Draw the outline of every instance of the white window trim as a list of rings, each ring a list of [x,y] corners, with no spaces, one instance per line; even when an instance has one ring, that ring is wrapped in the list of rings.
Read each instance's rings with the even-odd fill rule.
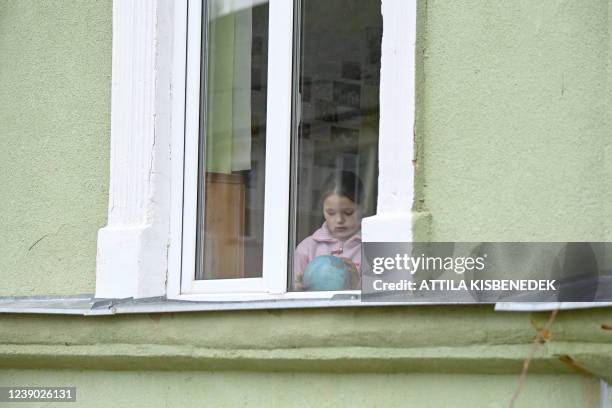
[[[268,78],[275,78],[268,85],[266,168],[264,218],[263,276],[259,278],[204,280],[195,280],[196,250],[195,246],[198,179],[195,171],[185,171],[184,180],[183,253],[181,275],[170,269],[169,280],[181,280],[180,292],[169,291],[168,298],[182,298],[180,294],[234,294],[241,293],[240,297],[260,298],[262,294],[281,294],[286,292],[287,278],[287,258],[278,254],[287,254],[288,209],[290,158],[290,140],[286,137],[291,131],[292,65],[292,54],[293,2],[285,0],[269,0],[269,60],[275,63],[269,65]],[[198,162],[198,132],[200,116],[199,111],[201,59],[201,0],[188,0],[188,38],[186,71],[187,79],[185,134],[185,169],[196,169]]]
[[[109,191],[108,224],[98,232],[96,281],[96,298],[139,298],[165,295],[167,272],[169,263],[168,248],[170,241],[171,188],[176,191],[177,174],[172,165],[183,153],[174,150],[172,132],[176,114],[172,108],[181,98],[180,84],[181,77],[173,63],[173,52],[180,55],[180,40],[185,24],[176,24],[174,18],[184,6],[183,1],[161,0],[113,0],[113,13],[110,182]]]
[[[139,298],[157,296],[186,300],[224,300],[300,299],[331,297],[336,293],[285,293],[287,284],[287,241],[288,205],[280,211],[266,205],[264,236],[275,243],[264,247],[264,269],[271,272],[265,273],[262,283],[267,292],[200,294],[184,294],[191,289],[180,284],[184,219],[195,223],[195,209],[189,206],[183,214],[183,186],[193,186],[193,177],[183,179],[183,171],[193,164],[183,152],[191,152],[190,139],[184,139],[185,132],[193,132],[189,125],[194,112],[184,111],[193,95],[185,92],[187,64],[186,21],[188,0],[113,0],[113,39],[110,179],[108,225],[98,232],[96,298]],[[382,0],[383,28],[379,149],[379,193],[377,214],[362,221],[363,242],[410,241],[412,237],[413,157],[414,98],[416,23],[416,0]],[[268,133],[288,132],[291,124],[291,55],[283,50],[291,49],[292,35],[270,35],[269,55],[274,64],[269,64],[269,76],[279,83],[278,98],[269,98],[268,112],[275,120],[268,120]],[[287,142],[267,151],[267,159],[286,169],[274,183],[266,182],[266,197],[289,197],[289,137]],[[293,2],[285,0],[270,0],[270,33],[291,31],[293,19],[273,19],[272,15],[292,15]],[[286,109],[287,115],[280,121],[277,112]],[[190,47],[200,46],[191,42]]]
[[[379,169],[377,215],[362,220],[362,230],[363,242],[412,242],[412,208],[414,197],[414,143],[413,139],[416,109],[415,97],[416,37],[417,8],[416,0],[382,0],[383,32],[381,56],[380,107],[379,143]]]

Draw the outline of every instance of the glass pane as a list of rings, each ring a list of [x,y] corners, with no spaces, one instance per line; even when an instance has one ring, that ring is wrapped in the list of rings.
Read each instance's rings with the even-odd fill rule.
[[[262,269],[266,119],[268,23],[268,3],[261,0],[212,0],[205,3],[203,39],[203,64],[202,132],[200,153],[201,163],[199,175],[198,248],[196,279],[232,279],[262,277]]]
[[[298,16],[299,30],[298,74],[296,84],[296,102],[297,134],[294,139],[294,157],[298,159],[294,167],[294,178],[297,189],[294,195],[292,235],[295,246],[292,275],[289,280],[292,290],[308,290],[312,291],[358,289],[361,245],[361,218],[375,213],[377,180],[380,64],[382,25],[380,0],[302,0]]]

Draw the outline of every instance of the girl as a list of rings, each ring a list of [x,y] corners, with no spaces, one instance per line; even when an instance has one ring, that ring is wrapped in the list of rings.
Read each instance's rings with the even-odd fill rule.
[[[323,214],[325,221],[321,227],[297,246],[294,257],[294,290],[305,290],[302,282],[304,271],[309,262],[320,255],[332,255],[343,259],[348,265],[351,272],[349,282],[345,289],[358,289],[359,283],[359,270],[361,259],[361,212],[363,201],[363,186],[361,181],[354,173],[347,171],[337,171],[326,180],[321,198]]]

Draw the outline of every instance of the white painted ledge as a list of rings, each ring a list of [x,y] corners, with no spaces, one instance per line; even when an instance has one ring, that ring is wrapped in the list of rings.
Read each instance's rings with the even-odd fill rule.
[[[379,173],[377,215],[362,220],[362,236],[364,242],[412,242],[412,214],[411,210],[414,198],[413,137],[415,117],[415,58],[416,36],[416,15],[417,11],[416,0],[382,0],[383,31],[381,65],[380,105],[379,160]]]
[[[362,219],[362,236],[364,242],[412,242],[412,212],[389,212]]]
[[[185,1],[159,0],[114,0],[113,5],[113,25],[110,175],[108,225],[99,230],[97,251],[96,298],[148,297],[164,295],[168,263],[170,204],[170,191],[172,175],[170,157],[172,140],[171,135],[172,98],[171,91],[173,65],[172,52],[175,7]]]
[[[167,261],[167,235],[161,234],[151,227],[130,227],[116,228],[108,226],[99,230],[98,237],[97,271],[96,280],[96,298],[141,298],[165,295],[165,288]]]

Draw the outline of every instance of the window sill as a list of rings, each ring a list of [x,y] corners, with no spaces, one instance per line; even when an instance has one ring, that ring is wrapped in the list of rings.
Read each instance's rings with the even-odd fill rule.
[[[92,295],[81,295],[57,297],[10,297],[0,298],[0,313],[62,314],[92,316],[102,315],[150,313],[161,313],[207,311],[242,310],[319,308],[393,305],[378,303],[365,303],[361,301],[358,293],[352,292],[337,293],[330,297],[323,295],[319,297],[312,296],[308,297],[280,297],[276,299],[233,301],[213,301],[176,300],[163,297],[156,297],[137,299],[130,298],[122,299],[104,299],[96,298]]]
[[[203,295],[184,295],[185,299],[168,299],[164,297],[112,299],[96,298],[92,295],[81,295],[57,297],[14,297],[0,298],[0,313],[49,314],[82,315],[87,316],[99,316],[121,314],[166,313],[207,311],[227,311],[281,309],[301,309],[355,307],[373,307],[388,306],[392,307],[413,306],[434,306],[440,304],[432,303],[419,303],[401,304],[389,302],[362,302],[358,291],[334,293],[330,296],[323,293],[314,293],[298,292],[281,295],[275,298],[236,300],[200,300]]]
[[[548,313],[497,313],[488,305],[408,307],[351,307],[359,302],[338,299],[333,305],[346,306],[321,309],[271,309],[269,305],[259,305],[265,310],[250,310],[201,313],[155,313],[158,304],[173,305],[177,311],[193,311],[195,307],[206,307],[201,303],[167,302],[162,299],[131,300],[95,300],[87,294],[64,298],[0,298],[0,321],[4,330],[0,332],[0,365],[25,368],[50,367],[109,369],[241,370],[264,371],[396,372],[518,373],[531,349],[538,324],[546,320]],[[590,373],[601,378],[612,379],[612,355],[609,344],[611,333],[601,326],[611,321],[610,310],[599,309],[561,312],[552,330],[552,338],[539,348],[530,371],[560,374]],[[26,313],[56,313],[68,309],[73,315],[39,315]],[[17,310],[28,302],[28,310]],[[86,318],[97,313],[108,315]]]
[[[0,297],[0,313],[49,314],[95,316],[122,314],[163,313],[210,311],[285,309],[300,309],[354,307],[372,307],[389,306],[393,307],[412,306],[445,306],[445,304],[433,303],[410,303],[402,304],[387,302],[362,302],[358,291],[348,291],[329,294],[300,292],[290,293],[273,298],[238,300],[200,300],[202,295],[185,296],[189,299],[168,299],[164,297],[109,299],[96,298],[91,294],[63,296]],[[602,302],[567,302],[563,303],[495,303],[495,311],[528,312],[548,311],[553,310],[588,309],[610,307],[612,303]],[[462,304],[461,306],[474,306],[474,304]]]

